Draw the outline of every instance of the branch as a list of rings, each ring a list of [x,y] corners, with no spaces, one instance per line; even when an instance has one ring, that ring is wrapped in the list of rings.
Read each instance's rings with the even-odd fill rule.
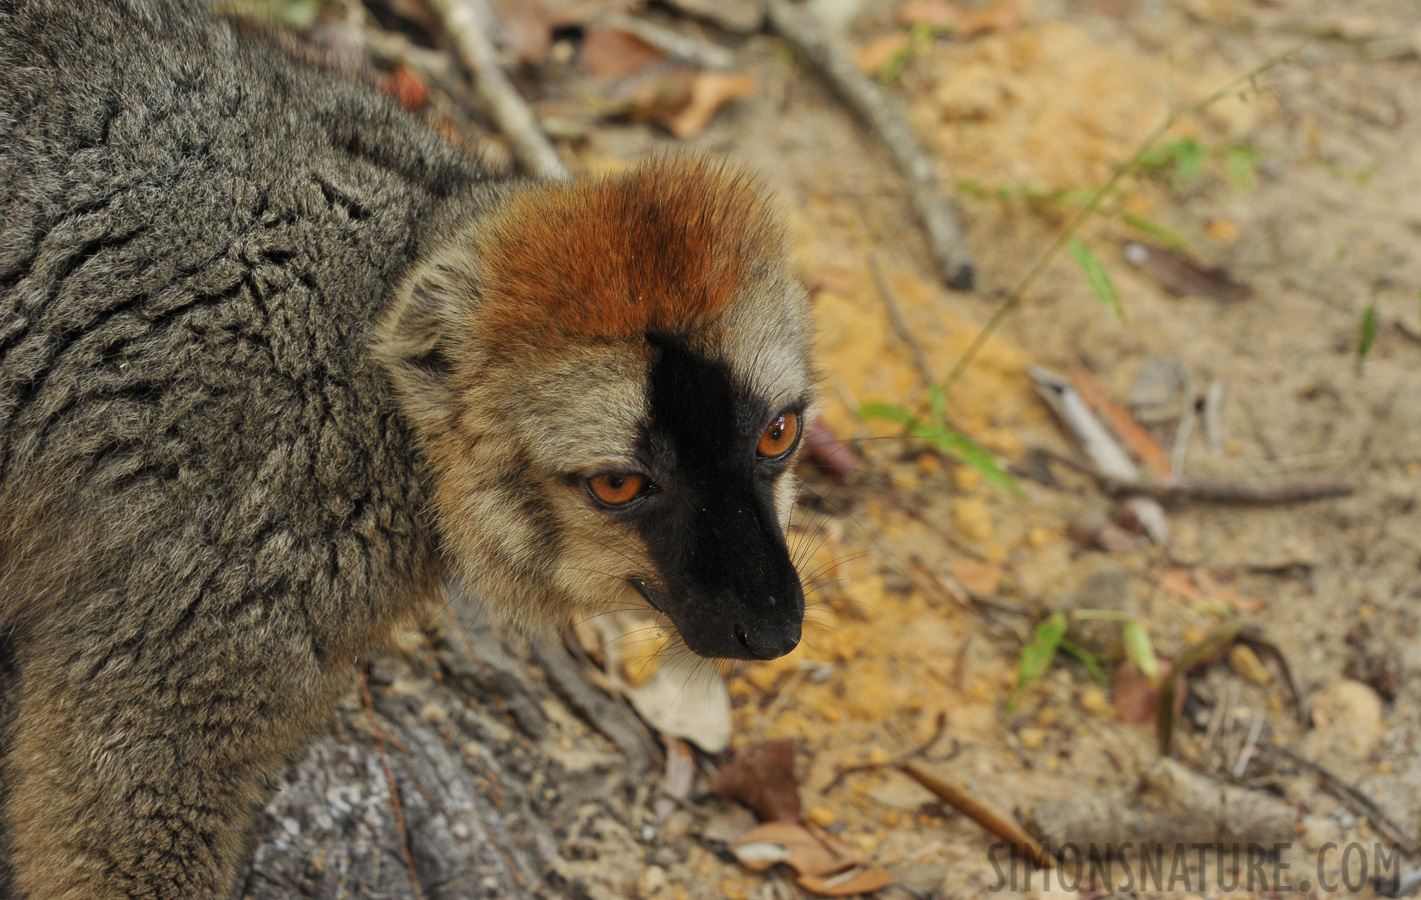
[[[509,141],[511,152],[525,172],[538,179],[563,180],[569,178],[569,172],[540,128],[532,111],[507,78],[498,60],[496,49],[485,31],[471,0],[430,0],[430,4],[438,15],[454,42],[460,56],[473,79],[473,88],[484,103],[497,128]]]
[[[956,215],[940,192],[932,160],[923,152],[906,122],[875,83],[859,71],[843,48],[822,30],[812,17],[803,13],[787,0],[762,0],[767,19],[772,29],[814,65],[846,104],[886,145],[899,171],[909,183],[910,196],[925,230],[935,262],[950,287],[959,290],[971,290],[975,281],[974,264]]]

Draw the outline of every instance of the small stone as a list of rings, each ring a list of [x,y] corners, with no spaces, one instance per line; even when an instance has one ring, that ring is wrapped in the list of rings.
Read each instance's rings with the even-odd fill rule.
[[[956,501],[953,507],[953,516],[955,524],[963,536],[971,540],[984,541],[992,537],[993,527],[991,510],[987,503],[978,498],[966,498]]]
[[[1020,730],[1018,734],[1019,739],[1023,747],[1029,750],[1037,750],[1043,745],[1047,737],[1047,733],[1044,729],[1032,727],[1028,727]]]
[[[667,871],[658,865],[650,865],[641,873],[636,882],[636,896],[642,900],[650,900],[661,895],[668,887]]]
[[[804,815],[805,821],[818,826],[822,828],[826,828],[835,822],[837,818],[835,814],[827,808],[822,806],[815,806],[807,810]]]
[[[1097,715],[1104,715],[1110,708],[1109,702],[1103,691],[1098,688],[1092,687],[1084,691],[1079,698],[1079,706],[1085,711]]]
[[[1230,650],[1229,657],[1230,666],[1238,676],[1259,685],[1268,685],[1271,680],[1271,674],[1251,648],[1244,644],[1237,644]]]

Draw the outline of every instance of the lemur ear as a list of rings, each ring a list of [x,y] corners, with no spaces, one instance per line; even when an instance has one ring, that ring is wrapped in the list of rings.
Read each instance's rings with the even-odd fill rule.
[[[401,395],[406,411],[420,430],[443,430],[458,412],[457,393],[452,380],[454,373],[453,327],[458,317],[458,310],[468,302],[455,287],[449,271],[434,266],[416,274],[402,286],[390,308],[378,324],[374,350]]]

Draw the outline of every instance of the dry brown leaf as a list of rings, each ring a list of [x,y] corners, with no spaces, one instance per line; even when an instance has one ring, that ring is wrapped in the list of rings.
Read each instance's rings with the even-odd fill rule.
[[[864,865],[866,861],[859,852],[843,841],[813,832],[798,823],[770,822],[756,828],[744,835],[733,847],[733,852],[742,864],[755,871],[763,871],[780,862],[787,864],[800,876],[825,876]]]
[[[686,138],[699,133],[722,106],[744,98],[753,92],[758,85],[758,79],[752,74],[709,71],[698,72],[692,83],[689,103],[681,110],[663,120],[663,124],[678,138]]]
[[[970,559],[961,559],[951,565],[951,576],[970,594],[979,595],[991,595],[997,593],[1004,571],[1002,567],[991,563]]]
[[[1230,606],[1239,613],[1247,614],[1259,611],[1264,606],[1260,600],[1242,594],[1231,586],[1218,582],[1202,566],[1191,569],[1176,568],[1168,570],[1156,578],[1159,586],[1176,594],[1192,604],[1197,605],[1220,603]]]
[[[641,72],[651,66],[664,62],[669,58],[667,53],[625,30],[610,27],[594,26],[586,29],[582,45],[581,63],[588,73],[606,82],[612,82]]]
[[[721,797],[744,804],[754,810],[763,821],[798,823],[801,810],[798,781],[794,771],[794,742],[791,738],[755,744],[738,753],[734,760],[720,769],[712,781],[711,790]]]
[[[1017,0],[1001,0],[979,8],[965,8],[947,0],[911,0],[901,5],[897,14],[900,22],[911,26],[922,24],[937,29],[951,31],[955,37],[967,39],[999,31],[1006,31],[1020,27],[1025,21],[1025,10]]]
[[[697,72],[688,66],[675,65],[668,68],[658,68],[627,79],[619,85],[618,92],[624,95],[624,104],[620,112],[629,113],[638,118],[662,122],[684,109],[690,103]]]
[[[429,93],[428,84],[424,77],[406,65],[402,64],[385,78],[381,87],[382,92],[392,98],[406,110],[415,111],[423,107],[427,101]]]
[[[1072,382],[1088,406],[1105,421],[1110,429],[1135,457],[1143,463],[1155,477],[1162,479],[1169,477],[1172,471],[1169,455],[1155,440],[1151,434],[1121,405],[1114,400],[1107,389],[1088,370],[1078,369],[1073,372]]]
[[[1156,720],[1157,686],[1132,663],[1127,661],[1118,668],[1112,687],[1112,703],[1117,719],[1127,724],[1140,725],[1152,723]]]
[[[844,484],[861,468],[862,462],[849,444],[839,439],[821,418],[816,418],[809,424],[804,437],[804,457],[837,483]]]
[[[815,894],[820,896],[841,897],[873,892],[894,884],[894,878],[882,867],[862,867],[830,876],[802,876],[797,879],[797,884]]]
[[[1253,294],[1251,286],[1234,281],[1223,268],[1205,268],[1182,253],[1144,242],[1132,241],[1125,245],[1124,254],[1127,259],[1153,278],[1169,293],[1175,296],[1193,296],[1233,303],[1247,300]]]
[[[853,61],[858,69],[868,75],[875,76],[899,55],[907,52],[911,44],[911,36],[903,32],[894,32],[871,39],[853,52]]]

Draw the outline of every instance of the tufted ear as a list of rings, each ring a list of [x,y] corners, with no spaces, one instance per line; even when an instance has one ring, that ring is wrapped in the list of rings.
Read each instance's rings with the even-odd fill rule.
[[[403,410],[419,431],[427,434],[445,432],[458,412],[457,392],[453,383],[456,323],[460,320],[459,311],[470,302],[454,284],[463,281],[447,268],[436,265],[417,271],[399,290],[393,303],[377,325],[374,353],[391,379],[400,397]]]

